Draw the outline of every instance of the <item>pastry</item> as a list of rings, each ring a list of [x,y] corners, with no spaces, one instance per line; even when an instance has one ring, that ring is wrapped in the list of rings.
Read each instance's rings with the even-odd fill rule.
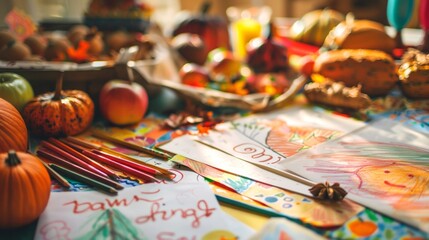
[[[314,65],[314,73],[318,74],[337,82],[343,82],[347,87],[351,87],[361,85],[362,89],[362,92],[372,96],[380,96],[388,94],[395,86],[398,78],[396,71],[396,66],[392,57],[384,52],[378,50],[358,49],[341,49],[322,52],[316,59]]]
[[[342,83],[340,82],[324,81],[320,83],[316,82],[309,83],[305,85],[304,89],[304,93],[307,98],[310,102],[317,103],[338,107],[355,110],[364,109],[370,106],[371,102],[370,98],[365,94],[360,91],[360,86],[348,88]]]
[[[401,65],[398,70],[399,79],[400,87],[404,95],[411,98],[429,98],[429,54],[426,54],[416,49],[409,49],[403,56]]]
[[[383,51],[391,55],[396,44],[394,39],[387,34],[383,25],[374,21],[366,20],[348,20],[340,23],[329,32],[323,44],[323,47],[333,50],[334,49],[370,49]]]

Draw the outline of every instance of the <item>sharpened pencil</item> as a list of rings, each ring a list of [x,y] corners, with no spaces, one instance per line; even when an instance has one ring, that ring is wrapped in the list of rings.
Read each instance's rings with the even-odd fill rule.
[[[66,168],[79,173],[88,177],[96,180],[113,187],[117,189],[123,189],[124,187],[118,183],[106,177],[103,177],[85,169],[75,164],[71,163],[65,159],[60,156],[43,149],[39,149],[37,152],[37,155],[42,158],[46,158],[49,162],[50,161],[54,162]]]
[[[89,158],[76,150],[57,139],[53,138],[49,138],[48,141],[49,142],[60,148],[65,151],[74,156],[94,167],[107,175],[112,179],[115,180],[119,179],[119,176],[111,170],[97,162]]]
[[[71,184],[63,177],[57,172],[53,169],[47,164],[43,161],[41,161],[44,166],[45,166],[47,170],[50,175],[51,176],[59,182],[59,184],[68,189],[72,188],[71,187]]]
[[[87,156],[97,160],[98,161],[108,165],[112,167],[134,176],[135,177],[139,178],[145,181],[157,182],[161,182],[159,180],[150,175],[143,172],[127,166],[123,164],[114,161],[110,159],[92,152],[93,151],[84,150],[82,153]]]
[[[160,158],[166,160],[170,159],[172,156],[158,149],[141,146],[121,140],[117,138],[112,137],[103,132],[99,130],[92,130],[92,135],[98,138],[114,143],[133,150],[148,154],[149,155]]]
[[[101,146],[98,144],[92,143],[88,141],[75,137],[69,136],[63,139],[66,140],[68,142],[70,142],[81,146],[88,149],[97,149]]]
[[[144,165],[139,164],[132,161],[127,160],[111,154],[109,154],[100,150],[95,150],[97,149],[91,150],[91,151],[97,154],[105,157],[117,162],[128,166],[145,172],[154,176],[161,175],[161,173],[156,170],[156,169],[148,167]]]
[[[70,178],[81,182],[87,184],[92,187],[103,192],[113,195],[117,195],[118,191],[115,189],[105,184],[90,178],[68,169],[52,163],[48,165],[53,168],[53,169]]]
[[[43,140],[40,144],[43,148],[49,149],[52,152],[63,157],[77,165],[86,169],[98,175],[108,178],[109,176],[105,173],[101,171],[93,166],[87,163],[67,152],[58,147],[51,143]]]
[[[61,139],[72,147],[79,151],[96,149],[106,153],[114,155],[118,157],[123,158],[136,163],[139,164],[155,169],[161,173],[166,177],[169,179],[171,179],[175,177],[175,173],[172,172],[167,169],[147,163],[135,158],[130,156],[108,148],[102,146],[97,144],[91,143],[85,140],[78,138],[69,136],[64,139]]]

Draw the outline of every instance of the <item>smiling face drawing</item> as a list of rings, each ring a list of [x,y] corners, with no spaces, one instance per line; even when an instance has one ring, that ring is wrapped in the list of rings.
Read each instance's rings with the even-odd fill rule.
[[[377,195],[392,196],[416,196],[429,195],[429,174],[428,170],[421,167],[398,163],[394,163],[384,166],[365,166],[359,169],[356,173],[356,175],[359,179],[360,183],[359,188],[364,189]]]

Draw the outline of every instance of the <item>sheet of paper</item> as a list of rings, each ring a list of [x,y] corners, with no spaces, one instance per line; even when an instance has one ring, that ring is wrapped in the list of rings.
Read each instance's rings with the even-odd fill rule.
[[[125,189],[119,192],[119,196],[108,196],[94,191],[86,192],[56,192],[52,193],[47,207],[39,219],[36,231],[35,239],[124,239],[212,239],[217,238],[231,239],[235,236],[245,240],[253,233],[251,229],[223,212],[206,182],[197,182],[192,183],[162,184],[146,184]]]
[[[361,212],[339,228],[334,229],[330,231],[327,231],[323,234],[329,239],[365,239],[369,240],[384,239],[399,239],[420,240],[429,239],[429,233],[426,233],[414,227],[404,224],[384,215],[365,207],[365,210]]]
[[[284,218],[271,218],[261,230],[250,238],[249,240],[272,239],[289,239],[312,240],[321,240],[325,239],[325,238],[306,228],[296,223],[291,221]]]
[[[250,179],[224,172],[208,165],[179,156],[176,156],[171,160],[189,167],[199,174],[222,185],[232,189],[243,196],[263,204],[290,218],[299,220],[305,223],[318,227],[329,227],[340,226],[364,209],[363,207],[347,199],[343,201],[335,202],[318,201],[308,197],[259,182],[256,182]]]
[[[222,170],[252,179],[256,181],[268,183],[274,186],[296,192],[307,196],[311,196],[308,186],[289,179],[261,168],[251,163],[244,161],[205,145],[197,142],[192,139],[192,136],[185,135],[174,139],[166,144],[159,147],[160,148],[185,157],[208,165]]]
[[[429,233],[429,139],[428,135],[415,131],[399,122],[388,119],[381,119],[366,127],[337,139],[317,146],[309,150],[295,155],[286,163],[276,165],[281,170],[291,170],[305,177],[318,182],[328,181],[332,183],[337,182],[349,193],[347,197],[355,201],[399,220],[417,227]]]
[[[274,164],[287,161],[287,157],[295,154],[300,151],[308,149],[320,143],[340,136],[347,132],[350,132],[365,125],[364,123],[353,119],[334,115],[323,111],[317,111],[312,108],[290,108],[285,110],[275,112],[268,114],[260,114],[217,125],[215,131],[210,131],[209,134],[195,136],[195,140],[220,150],[243,160],[258,164],[270,166]]]

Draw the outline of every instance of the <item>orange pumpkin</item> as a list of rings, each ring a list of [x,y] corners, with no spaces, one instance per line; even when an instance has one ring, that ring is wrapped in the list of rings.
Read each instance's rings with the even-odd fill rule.
[[[26,151],[28,144],[28,135],[26,126],[24,121],[17,109],[10,103],[4,99],[0,98],[0,152],[6,152],[10,149],[15,149],[21,151]]]
[[[7,153],[0,153],[0,160],[0,228],[13,228],[22,226],[30,223],[38,218],[45,208],[49,200],[51,181],[48,173],[45,167],[37,157],[27,153],[11,150]]]
[[[55,136],[60,136],[75,135],[82,132],[91,124],[94,114],[94,104],[89,95],[82,91],[78,90],[62,90],[62,75],[57,82],[57,84],[55,92],[49,92],[36,97],[27,103],[23,110],[23,116],[31,134],[48,137]]]

